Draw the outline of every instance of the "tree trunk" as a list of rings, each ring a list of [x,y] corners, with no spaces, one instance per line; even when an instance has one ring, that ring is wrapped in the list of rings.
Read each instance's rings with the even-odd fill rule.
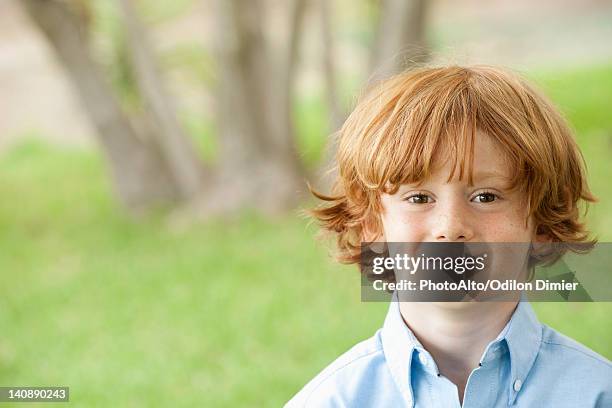
[[[205,200],[204,206],[215,211],[230,212],[239,208],[248,207],[268,213],[274,213],[294,207],[300,201],[305,189],[302,167],[296,147],[292,110],[292,87],[297,45],[299,41],[294,37],[289,40],[286,52],[281,55],[279,63],[274,63],[272,52],[262,30],[265,20],[264,8],[260,0],[217,0],[217,51],[219,65],[218,92],[218,130],[220,153],[215,188]],[[294,13],[302,13],[299,3],[295,3]]]
[[[425,32],[425,24],[427,0],[382,0],[379,22],[375,39],[372,50],[370,65],[371,79],[383,78],[399,72],[415,64],[426,61],[429,56],[426,45]]]
[[[196,196],[202,189],[203,175],[203,166],[196,154],[196,150],[177,119],[176,110],[171,97],[164,86],[164,81],[160,74],[146,33],[134,10],[132,0],[119,0],[120,7],[123,14],[128,52],[137,86],[144,103],[148,116],[153,121],[149,125],[155,130],[151,132],[176,182],[177,187],[184,200],[189,200]]]
[[[139,135],[124,114],[109,85],[91,56],[86,34],[86,29],[81,18],[73,10],[68,2],[53,0],[21,0],[33,22],[37,25],[49,41],[60,61],[68,73],[85,109],[96,128],[99,141],[108,160],[119,197],[129,209],[141,210],[154,205],[172,202],[179,198],[179,192],[176,187],[173,176],[155,144],[147,135]]]
[[[415,64],[426,61],[429,57],[425,38],[426,0],[381,0],[379,19],[377,25],[375,38],[370,53],[370,81],[384,78],[399,72]],[[346,116],[341,110],[337,98],[337,86],[333,61],[334,52],[332,46],[331,26],[330,22],[331,14],[329,1],[321,0],[321,10],[324,56],[324,71],[328,105],[334,129],[338,129]],[[335,159],[337,139],[335,133],[330,136],[320,165],[317,171],[317,183],[315,187],[319,191],[330,193],[333,182],[337,176],[337,169],[335,165]]]
[[[335,132],[341,127],[346,115],[339,100],[339,91],[336,73],[334,44],[332,32],[332,10],[333,2],[326,0],[319,0],[319,5],[321,24],[323,55],[323,70],[325,82],[326,97],[329,115],[329,122],[331,131]]]
[[[339,90],[335,62],[336,51],[334,45],[332,30],[333,1],[325,0],[319,0],[319,10],[321,26],[323,57],[323,71],[325,91],[325,98],[328,109],[329,136],[319,165],[315,173],[317,182],[314,186],[318,192],[330,193],[333,183],[337,176],[337,170],[334,168],[337,138],[337,134],[346,118],[347,114],[342,107],[339,98]]]

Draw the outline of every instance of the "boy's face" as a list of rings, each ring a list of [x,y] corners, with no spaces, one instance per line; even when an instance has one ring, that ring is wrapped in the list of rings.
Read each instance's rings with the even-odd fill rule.
[[[475,139],[473,170],[473,185],[469,185],[467,177],[459,181],[457,170],[452,180],[447,182],[452,169],[452,163],[441,153],[437,160],[440,164],[421,185],[403,184],[396,193],[392,195],[381,193],[381,201],[384,210],[381,216],[385,236],[378,239],[390,242],[536,242],[535,227],[531,218],[527,221],[526,196],[519,190],[511,190],[509,184],[512,170],[504,159],[504,155],[494,141],[485,134],[478,132]]]

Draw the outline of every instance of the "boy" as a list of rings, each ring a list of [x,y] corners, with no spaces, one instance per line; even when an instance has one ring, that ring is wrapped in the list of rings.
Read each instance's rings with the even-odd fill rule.
[[[450,67],[410,70],[376,85],[363,97],[340,131],[337,155],[338,174],[333,197],[312,193],[329,203],[312,211],[325,229],[337,234],[340,261],[359,264],[361,242],[515,242],[519,243],[564,242],[582,244],[591,242],[579,216],[578,203],[595,201],[587,186],[581,155],[564,120],[551,104],[517,75],[494,67]],[[314,378],[286,406],[297,407],[612,407],[612,365],[607,359],[538,322],[528,302],[398,302],[396,293],[382,327],[373,337],[353,347]]]

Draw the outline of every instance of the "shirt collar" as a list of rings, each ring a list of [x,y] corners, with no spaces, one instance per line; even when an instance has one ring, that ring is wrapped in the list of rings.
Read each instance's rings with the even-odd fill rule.
[[[512,404],[520,391],[522,383],[524,383],[527,376],[532,367],[539,352],[542,338],[542,327],[535,314],[530,304],[523,297],[519,303],[508,325],[508,329],[505,338],[510,353],[511,369],[511,381],[509,385],[509,403]]]
[[[542,328],[530,304],[522,297],[510,320],[494,341],[492,341],[486,349],[485,354],[493,344],[506,342],[510,356],[511,380],[508,386],[509,403],[512,404],[516,398],[538,354],[542,337]],[[382,344],[385,357],[393,378],[399,389],[410,407],[414,406],[413,396],[410,373],[415,355],[426,352],[421,344],[403,320],[397,299],[397,293],[394,293],[384,323],[382,331]]]
[[[410,375],[411,367],[413,362],[412,358],[417,347],[422,347],[419,341],[405,323],[401,315],[397,299],[397,293],[394,293],[384,323],[382,331],[382,344],[385,357],[391,373],[394,380],[399,389],[406,400],[409,407],[413,407],[413,396]]]

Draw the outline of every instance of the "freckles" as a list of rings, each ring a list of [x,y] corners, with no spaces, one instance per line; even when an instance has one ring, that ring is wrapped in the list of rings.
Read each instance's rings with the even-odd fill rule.
[[[414,221],[409,219],[409,217],[398,217],[398,222],[404,225],[415,225],[415,223]]]
[[[482,220],[480,230],[482,234],[491,238],[496,241],[500,240],[505,241],[512,241],[517,238],[517,233],[524,231],[523,225],[518,222],[514,214],[498,215],[500,214]]]
[[[414,225],[418,224],[421,219],[413,214],[408,213],[400,208],[393,208],[388,210],[386,214],[387,216],[387,220],[389,224]]]
[[[402,211],[390,211],[384,219],[385,229],[388,242],[407,242],[418,241],[424,227],[423,225],[423,221],[420,217],[412,215],[412,216]]]
[[[513,242],[517,240],[522,241],[528,237],[525,236],[529,231],[520,217],[514,216],[517,214],[511,214],[506,216],[497,218],[498,219],[493,220],[485,227],[488,234],[495,236],[497,240],[509,242]]]

